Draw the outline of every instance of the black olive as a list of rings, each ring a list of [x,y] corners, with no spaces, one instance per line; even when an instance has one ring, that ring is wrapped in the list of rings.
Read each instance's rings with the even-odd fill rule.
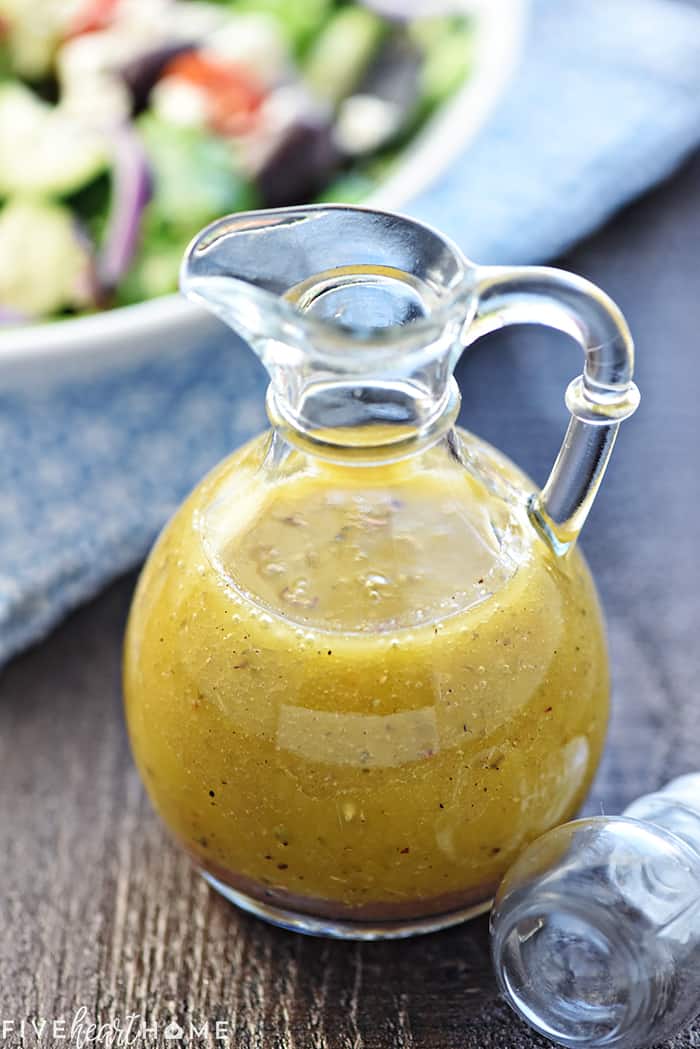
[[[324,188],[340,166],[341,156],[333,142],[331,128],[327,122],[300,118],[286,129],[277,145],[258,173],[256,182],[263,202],[266,206],[275,207],[304,203],[311,199]]]

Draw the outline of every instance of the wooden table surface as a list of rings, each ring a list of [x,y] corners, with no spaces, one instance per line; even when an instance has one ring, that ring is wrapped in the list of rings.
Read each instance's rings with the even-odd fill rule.
[[[162,1029],[135,1044],[221,1046],[215,1023],[236,1049],[516,1049],[546,1045],[513,1017],[497,995],[489,964],[486,920],[410,942],[360,945],[309,939],[279,931],[238,912],[207,888],[167,839],[153,816],[131,762],[121,711],[119,668],[122,627],[134,580],[127,577],[69,620],[46,641],[8,666],[0,680],[0,1047],[67,1044],[50,1032],[39,1042],[21,1020],[62,1018],[106,1022],[134,1013]],[[606,757],[587,808],[615,812],[641,792],[700,765],[700,671],[698,534],[700,517],[700,342],[700,158],[668,184],[634,206],[561,263],[603,284],[625,309],[639,346],[638,375],[644,406],[624,428],[608,475],[583,540],[607,610],[614,675],[614,711]],[[460,365],[464,423],[502,447],[539,479],[543,479],[563,433],[563,388],[581,364],[566,340],[544,332],[523,329],[481,343]],[[208,1030],[183,1040],[165,1040],[162,1027],[170,1018]],[[700,1045],[700,1023],[671,1043],[678,1049]]]

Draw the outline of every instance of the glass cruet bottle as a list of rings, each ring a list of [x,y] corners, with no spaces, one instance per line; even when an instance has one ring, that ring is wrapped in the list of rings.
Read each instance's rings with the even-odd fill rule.
[[[252,346],[271,376],[266,406],[272,427],[226,459],[197,487],[164,530],[141,575],[128,624],[124,669],[127,718],[135,758],[155,808],[211,884],[246,910],[298,931],[357,938],[404,936],[443,927],[486,910],[504,872],[529,841],[576,812],[596,768],[605,735],[609,688],[605,636],[594,586],[576,541],[609,459],[619,425],[637,406],[632,343],[621,313],[601,291],[578,277],[549,268],[474,266],[441,234],[405,217],[361,208],[320,205],[232,215],[206,228],[189,247],[181,272],[184,292],[217,314]],[[572,335],[584,351],[584,372],[566,391],[571,419],[561,452],[542,492],[496,449],[455,426],[460,399],[452,371],[463,349],[486,331],[521,322],[543,323]]]
[[[666,1041],[700,1011],[700,772],[679,777],[659,791],[637,799],[619,816],[599,816],[576,820],[550,830],[523,852],[501,883],[491,916],[492,954],[499,985],[511,1007],[538,1032],[568,1049],[637,1049]]]

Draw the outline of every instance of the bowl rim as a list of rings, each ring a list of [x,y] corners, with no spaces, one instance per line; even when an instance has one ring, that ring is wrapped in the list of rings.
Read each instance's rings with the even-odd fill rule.
[[[459,0],[463,6],[476,14],[477,23],[473,70],[467,81],[451,99],[441,106],[402,153],[394,172],[360,203],[363,207],[395,210],[402,207],[429,187],[474,137],[502,93],[514,69],[521,47],[529,0]],[[65,357],[100,356],[106,345],[123,346],[201,321],[204,310],[175,292],[138,303],[79,317],[47,321],[0,332],[0,365],[58,363]],[[459,134],[454,133],[455,125],[461,129]]]

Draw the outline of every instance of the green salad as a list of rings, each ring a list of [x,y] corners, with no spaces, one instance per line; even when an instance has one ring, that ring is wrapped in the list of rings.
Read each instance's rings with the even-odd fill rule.
[[[197,229],[220,215],[249,208],[325,201],[360,202],[389,172],[401,150],[431,114],[469,75],[473,26],[469,17],[440,4],[441,14],[410,18],[411,0],[217,0],[0,0],[0,325],[13,325],[133,303],[175,290],[182,251]]]

